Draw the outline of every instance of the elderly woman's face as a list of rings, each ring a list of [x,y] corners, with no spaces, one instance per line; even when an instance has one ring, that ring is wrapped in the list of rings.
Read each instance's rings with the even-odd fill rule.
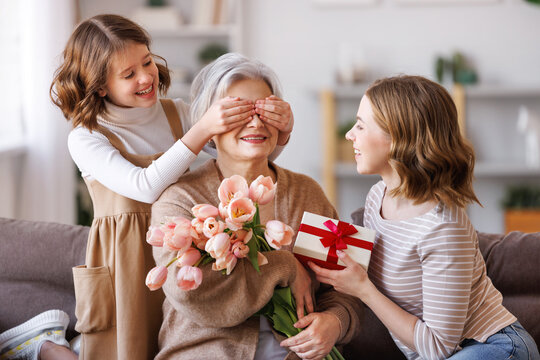
[[[276,146],[278,135],[278,129],[261,121],[259,117],[255,114],[252,120],[245,125],[232,130],[224,134],[218,135],[213,138],[219,155],[225,155],[233,159],[244,160],[249,160],[266,159],[272,153]],[[273,94],[266,82],[262,80],[244,79],[233,83],[229,88],[225,96],[238,97],[242,99],[255,101],[259,99],[264,99]]]

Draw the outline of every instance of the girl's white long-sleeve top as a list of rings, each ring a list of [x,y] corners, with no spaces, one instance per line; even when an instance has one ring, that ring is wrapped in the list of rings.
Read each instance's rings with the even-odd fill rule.
[[[128,152],[139,155],[150,155],[161,152],[165,153],[146,168],[136,166],[123,157],[117,149],[113,147],[106,137],[98,131],[90,131],[80,125],[71,131],[68,137],[68,146],[70,154],[81,172],[83,177],[89,180],[95,179],[108,188],[121,195],[141,202],[150,203],[154,202],[166,187],[175,182],[189,167],[191,163],[195,160],[196,156],[181,140],[175,141],[163,108],[158,100],[155,105],[149,108],[123,108],[106,101],[106,113],[102,116],[98,116],[98,123],[109,130],[120,139]],[[174,100],[185,133],[191,126],[189,119],[189,106],[179,98]]]
[[[175,141],[163,108],[158,100],[155,105],[149,108],[123,108],[106,101],[106,114],[98,117],[98,123],[114,133],[122,142],[128,152],[139,155],[150,155],[162,152],[164,154],[146,168],[136,166],[124,158],[105,136],[97,131],[90,131],[80,125],[71,131],[68,137],[68,148],[71,156],[84,178],[90,180],[94,179],[113,191],[123,196],[146,203],[153,203],[168,186],[177,181],[180,176],[186,172],[197,156],[181,140]],[[191,128],[192,124],[189,117],[189,105],[180,99],[173,99],[182,123],[184,134]],[[216,150],[205,145],[203,150],[216,158]],[[270,159],[277,157],[284,147],[278,146],[272,155]]]

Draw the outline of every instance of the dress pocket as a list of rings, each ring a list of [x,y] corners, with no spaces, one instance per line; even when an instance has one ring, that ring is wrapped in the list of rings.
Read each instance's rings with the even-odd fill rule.
[[[114,294],[111,276],[107,266],[88,268],[84,265],[73,268],[74,283],[76,302],[75,314],[77,318],[77,322],[75,328],[79,333],[91,333],[106,330],[115,325],[115,309]]]

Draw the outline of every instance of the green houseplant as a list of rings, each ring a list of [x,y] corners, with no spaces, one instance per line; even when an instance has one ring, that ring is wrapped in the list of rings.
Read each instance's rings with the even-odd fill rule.
[[[355,160],[354,155],[354,151],[351,142],[345,139],[346,134],[355,124],[356,120],[353,119],[339,125],[336,133],[338,150],[337,148],[338,159],[339,161],[348,162],[354,162]]]

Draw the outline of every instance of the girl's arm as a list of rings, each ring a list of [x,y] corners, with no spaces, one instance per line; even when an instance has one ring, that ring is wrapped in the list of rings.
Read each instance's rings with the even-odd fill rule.
[[[204,145],[214,134],[227,131],[248,121],[250,116],[255,113],[253,103],[232,98],[225,98],[215,104],[209,109],[207,117],[188,130],[182,138],[176,142],[147,168],[143,168],[136,166],[124,158],[118,150],[112,146],[107,138],[97,131],[91,133],[83,128],[78,128],[72,131],[68,138],[68,148],[73,159],[85,177],[89,175],[111,190],[128,198],[147,203],[153,203],[168,186],[177,181],[179,177],[187,171]],[[187,105],[178,99],[175,104],[183,121],[182,125],[185,130],[188,122],[188,116]]]
[[[168,186],[176,181],[189,167],[197,156],[181,141],[175,142],[173,146],[160,157],[152,162],[146,169],[136,166],[124,158],[116,148],[112,146],[108,139],[97,131],[90,132],[83,128],[77,128],[70,133],[68,139],[68,148],[74,161],[84,176],[90,176],[111,190],[125,197],[147,203],[153,203]]]

